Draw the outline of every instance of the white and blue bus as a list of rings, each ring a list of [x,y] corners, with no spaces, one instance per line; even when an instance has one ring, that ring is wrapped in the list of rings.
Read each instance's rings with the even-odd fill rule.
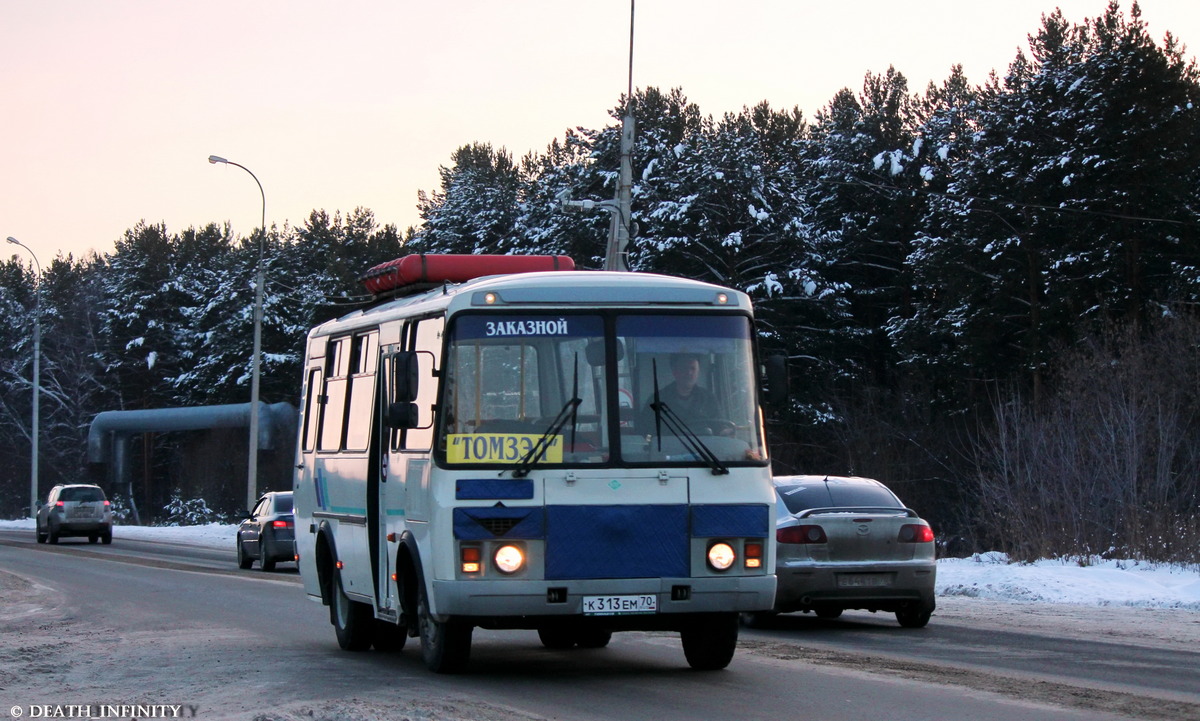
[[[576,271],[564,256],[409,256],[372,268],[363,281],[382,298],[374,305],[312,328],[308,336],[294,493],[299,564],[307,595],[329,606],[339,645],[348,650],[399,650],[409,636],[419,636],[423,661],[433,672],[458,672],[468,663],[473,629],[535,629],[548,648],[604,647],[616,630],[679,631],[687,662],[695,669],[724,669],[736,649],[739,613],[772,609],[775,590],[774,505],[759,397],[760,381],[751,304],[741,292],[687,279],[628,272]]]

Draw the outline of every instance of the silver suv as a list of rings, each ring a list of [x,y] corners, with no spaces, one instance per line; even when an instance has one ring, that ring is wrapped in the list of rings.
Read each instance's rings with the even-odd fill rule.
[[[105,545],[112,542],[112,515],[110,503],[97,485],[77,484],[55,486],[48,495],[47,502],[38,509],[36,519],[36,542],[56,544],[61,536],[87,537],[91,544],[101,540]]]

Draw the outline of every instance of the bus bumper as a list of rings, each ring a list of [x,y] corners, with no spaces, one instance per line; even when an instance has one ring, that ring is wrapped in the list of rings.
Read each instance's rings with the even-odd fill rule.
[[[584,597],[655,595],[658,601],[654,615],[700,613],[766,611],[773,607],[776,589],[776,577],[771,575],[717,578],[613,579],[551,581],[512,580],[433,581],[432,609],[435,616],[498,617],[555,616],[584,615]]]

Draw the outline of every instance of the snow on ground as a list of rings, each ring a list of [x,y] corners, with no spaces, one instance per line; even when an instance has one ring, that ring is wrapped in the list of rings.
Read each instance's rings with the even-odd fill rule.
[[[1068,560],[1044,560],[1029,564],[1011,564],[1003,553],[978,554],[970,559],[941,559],[938,564],[937,592],[940,597],[955,596],[1021,602],[1186,609],[1200,612],[1200,569],[1124,560],[1098,560],[1088,565]]]
[[[1071,561],[1041,561],[1030,564],[1010,563],[1003,553],[986,553],[963,559],[943,559],[938,563],[937,593],[940,598],[956,597],[1009,602],[1141,608],[1180,609],[1200,612],[1200,569],[1161,565],[1135,561],[1100,560],[1088,566]],[[114,539],[148,540],[232,549],[236,525],[209,524],[198,526],[172,527],[114,526]],[[24,519],[15,521],[0,521],[0,529],[33,529],[33,520]]]

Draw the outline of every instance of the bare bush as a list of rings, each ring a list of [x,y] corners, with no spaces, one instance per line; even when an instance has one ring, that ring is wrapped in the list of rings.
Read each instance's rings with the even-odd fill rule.
[[[1197,563],[1200,543],[1197,515],[1200,504],[1200,325],[1191,320],[1173,319],[1161,321],[1147,332],[1132,327],[1113,331],[1063,355],[1052,394],[1037,408],[1012,389],[994,400],[994,426],[977,441],[975,456],[979,487],[978,522],[988,540],[1018,559],[1107,556],[1190,563]]]

